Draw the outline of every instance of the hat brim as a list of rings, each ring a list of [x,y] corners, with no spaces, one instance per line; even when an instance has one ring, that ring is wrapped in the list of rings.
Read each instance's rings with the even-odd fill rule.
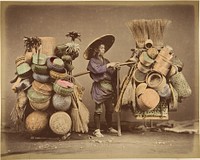
[[[84,53],[83,52],[83,57],[87,60],[89,60],[90,59],[92,54],[93,54],[95,48],[99,46],[100,44],[104,44],[105,46],[105,52],[106,52],[110,49],[113,44],[115,40],[115,37],[113,35],[109,34],[102,36],[96,39],[90,44],[88,46]]]

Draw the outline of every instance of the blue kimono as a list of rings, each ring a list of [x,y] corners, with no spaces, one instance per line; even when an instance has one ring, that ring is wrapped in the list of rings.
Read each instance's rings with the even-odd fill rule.
[[[114,90],[113,87],[113,76],[115,72],[114,71],[112,68],[107,68],[106,64],[111,63],[107,59],[102,57],[103,59],[103,61],[100,59],[96,57],[92,57],[94,58],[91,58],[86,69],[90,71],[90,77],[94,80],[91,91],[92,99],[98,104],[99,104],[112,97],[113,95]]]

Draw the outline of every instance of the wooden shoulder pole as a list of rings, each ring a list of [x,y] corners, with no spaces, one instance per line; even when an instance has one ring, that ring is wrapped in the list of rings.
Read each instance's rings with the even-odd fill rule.
[[[117,87],[116,85],[117,89],[117,100],[118,100],[120,93],[120,68],[117,68]],[[120,111],[118,112],[117,113],[117,118],[118,132],[118,136],[121,136],[121,126],[120,117],[121,119],[120,115]]]

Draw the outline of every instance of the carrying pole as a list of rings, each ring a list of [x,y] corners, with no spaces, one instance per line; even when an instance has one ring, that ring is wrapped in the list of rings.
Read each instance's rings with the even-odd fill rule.
[[[117,86],[116,84],[117,90],[117,100],[118,100],[120,93],[120,68],[117,68]],[[121,124],[120,117],[121,119],[120,115],[121,116],[120,112],[121,111],[117,112],[117,118],[118,132],[118,136],[121,136]]]

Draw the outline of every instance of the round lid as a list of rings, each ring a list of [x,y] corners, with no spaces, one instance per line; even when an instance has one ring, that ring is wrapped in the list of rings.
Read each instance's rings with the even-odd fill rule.
[[[52,131],[57,134],[61,135],[65,135],[66,134],[70,131],[72,124],[72,122],[70,116],[65,112],[60,111],[55,113],[50,117],[49,124],[49,125]]]

